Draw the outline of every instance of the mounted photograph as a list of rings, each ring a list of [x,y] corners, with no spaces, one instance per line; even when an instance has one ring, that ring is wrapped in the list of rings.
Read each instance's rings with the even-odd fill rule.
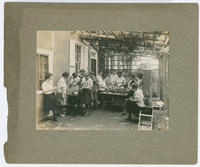
[[[115,31],[117,30],[107,31],[100,30],[92,31],[82,31],[78,30],[64,31],[55,31],[37,31],[36,36],[36,67],[37,71],[36,90],[36,130],[107,130],[154,131],[165,131],[169,130],[169,101],[168,92],[169,88],[168,81],[169,76],[168,72],[169,52],[169,31]]]

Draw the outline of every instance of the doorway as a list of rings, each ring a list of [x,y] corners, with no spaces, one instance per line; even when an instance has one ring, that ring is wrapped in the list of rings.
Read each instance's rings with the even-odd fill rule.
[[[96,59],[91,59],[91,73],[92,71],[95,75],[96,77]]]

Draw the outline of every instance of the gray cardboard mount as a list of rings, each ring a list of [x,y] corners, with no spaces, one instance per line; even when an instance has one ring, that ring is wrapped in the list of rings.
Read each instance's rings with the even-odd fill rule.
[[[195,164],[197,161],[197,133],[198,69],[198,4],[99,4],[35,3],[5,3],[5,83],[8,93],[8,107],[9,111],[8,126],[8,141],[5,145],[5,158],[8,163],[52,163],[107,164]],[[169,85],[169,93],[170,131],[165,131],[140,132],[136,131],[44,131],[36,130],[35,112],[36,108],[36,30],[38,30],[124,30],[128,31],[147,30],[170,31]]]

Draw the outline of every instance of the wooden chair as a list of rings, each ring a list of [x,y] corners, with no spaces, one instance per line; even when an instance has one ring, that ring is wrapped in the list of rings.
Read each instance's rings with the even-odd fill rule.
[[[150,124],[144,124],[142,125],[149,126],[150,126],[148,130],[152,130],[153,126],[153,111],[151,107],[142,107],[140,108],[139,119],[138,126],[138,130],[142,130],[141,127],[142,118],[147,117],[145,118],[150,118]]]

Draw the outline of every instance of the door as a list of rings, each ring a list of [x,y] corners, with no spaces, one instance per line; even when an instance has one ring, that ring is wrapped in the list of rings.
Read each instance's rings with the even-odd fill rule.
[[[94,73],[96,77],[96,60],[95,59],[91,59],[91,71],[94,72]]]

